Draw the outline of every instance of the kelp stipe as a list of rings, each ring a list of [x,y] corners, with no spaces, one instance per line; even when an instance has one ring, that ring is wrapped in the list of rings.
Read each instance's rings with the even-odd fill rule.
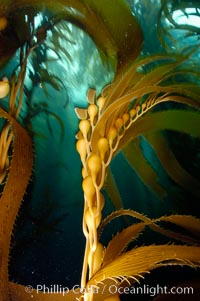
[[[107,169],[113,157],[120,149],[125,147],[128,142],[138,136],[146,132],[153,132],[168,128],[183,131],[187,131],[183,123],[179,124],[173,117],[174,114],[180,118],[181,114],[198,114],[193,118],[192,133],[199,136],[198,124],[199,120],[199,113],[170,110],[166,112],[167,118],[163,118],[165,112],[160,112],[148,114],[153,107],[163,102],[170,101],[180,102],[185,104],[192,105],[199,108],[199,97],[191,92],[184,83],[179,85],[183,87],[182,92],[179,96],[178,84],[174,85],[163,85],[166,79],[174,76],[177,62],[165,64],[155,68],[149,73],[142,75],[137,71],[138,65],[152,62],[151,57],[134,63],[121,78],[117,78],[112,85],[105,89],[107,94],[103,91],[101,96],[95,99],[95,92],[89,91],[88,96],[88,109],[81,110],[76,108],[77,114],[81,120],[79,124],[80,131],[77,135],[77,147],[83,166],[82,174],[83,178],[84,203],[83,230],[86,237],[86,246],[82,277],[82,285],[85,286],[87,282],[87,275],[89,275],[88,286],[99,282],[100,283],[107,278],[117,281],[118,285],[133,278],[137,279],[143,276],[144,271],[150,271],[147,266],[134,274],[133,268],[129,268],[133,259],[133,266],[136,260],[134,250],[122,255],[122,262],[118,256],[113,263],[114,254],[113,250],[117,250],[120,245],[120,234],[113,240],[112,247],[110,251],[111,264],[105,260],[107,252],[103,247],[98,240],[97,230],[100,222],[104,201],[104,197],[101,192],[106,176]],[[183,247],[177,246],[157,246],[155,250],[166,250],[166,258],[177,264],[184,263],[184,257],[186,254]],[[162,234],[169,235],[175,239],[178,237],[169,231],[160,230]],[[200,248],[194,247],[196,251],[195,260],[197,265],[199,260],[197,253]],[[174,249],[178,257],[171,258],[170,252]],[[142,217],[147,224],[152,224],[149,219]],[[154,247],[149,247],[150,254],[154,254]],[[189,242],[189,240],[181,236],[179,238],[185,242]],[[195,220],[197,230],[199,225],[199,220]],[[123,214],[123,210],[115,214],[117,216]],[[128,230],[133,234],[133,230],[131,226]],[[86,300],[92,300],[90,296],[86,296]],[[136,217],[141,216],[137,213],[134,213]],[[189,248],[188,255],[193,250]],[[161,115],[163,121],[159,120]],[[151,119],[150,123],[145,121]],[[151,121],[155,118],[155,123]],[[141,252],[138,247],[137,252]],[[184,61],[183,57],[180,62]],[[180,257],[182,252],[183,258]],[[163,257],[160,262],[164,261]],[[86,273],[88,268],[89,274]],[[138,82],[136,79],[138,75]]]
[[[15,33],[20,39],[14,40],[11,48],[0,63],[3,64],[17,48],[21,47],[18,72],[11,78],[11,88],[8,112],[0,108],[0,115],[8,120],[1,132],[1,159],[4,164],[1,175],[2,181],[6,180],[0,203],[0,259],[1,301],[52,300],[70,300],[99,301],[120,300],[119,294],[110,294],[109,287],[113,284],[120,289],[144,278],[145,274],[158,267],[168,265],[187,265],[193,267],[200,267],[199,240],[200,220],[192,216],[175,214],[153,219],[132,210],[121,209],[110,214],[102,222],[102,210],[105,204],[102,188],[106,188],[105,183],[107,172],[111,195],[120,195],[108,169],[115,154],[121,150],[128,161],[137,169],[138,160],[132,160],[132,151],[139,152],[145,171],[137,170],[144,182],[153,190],[161,195],[166,192],[156,180],[150,181],[146,174],[156,175],[149,163],[145,162],[137,138],[141,134],[154,146],[159,157],[168,174],[182,187],[189,180],[197,196],[199,196],[198,182],[182,168],[167,146],[161,130],[168,129],[189,133],[195,136],[200,136],[199,123],[199,73],[185,68],[184,63],[189,60],[195,50],[185,49],[183,55],[159,55],[143,57],[133,61],[140,54],[142,38],[140,27],[124,1],[116,1],[116,6],[113,10],[112,1],[74,1],[61,1],[54,2],[33,0],[10,1],[8,6],[0,5],[5,16],[0,18],[0,30],[2,34],[2,42],[0,46],[0,54],[8,47],[6,35],[10,29],[6,33],[8,15],[11,19],[15,9],[34,6],[35,12],[39,12],[41,5],[45,4],[49,11],[58,13],[40,27],[34,29],[31,10],[27,10],[26,18],[23,18],[25,11],[18,11],[19,15],[12,17],[23,20],[24,27],[31,33],[28,41],[17,27]],[[25,287],[8,281],[8,268],[10,240],[14,223],[31,173],[33,161],[33,151],[32,142],[26,131],[17,121],[23,103],[24,83],[28,56],[41,43],[45,40],[47,33],[59,19],[59,11],[65,5],[66,10],[62,12],[61,18],[68,20],[86,30],[93,38],[101,52],[102,59],[108,57],[117,73],[113,82],[103,89],[101,95],[96,95],[94,88],[88,91],[88,104],[86,108],[77,108],[76,113],[80,119],[76,147],[82,161],[82,186],[84,194],[83,231],[86,238],[86,244],[81,283],[83,290],[70,291],[64,297],[59,294],[45,294],[32,290],[30,295]],[[171,239],[181,242],[181,244],[140,246],[126,251],[127,246],[143,232],[147,227]],[[101,235],[107,224],[121,216],[128,216],[138,220],[115,235],[105,247],[101,241]],[[167,165],[166,157],[162,157],[161,148],[169,154],[171,160],[185,176],[181,178],[178,172],[174,175]],[[160,105],[169,102],[185,104],[184,109],[168,110],[161,106],[158,111],[154,110]],[[8,83],[3,79],[2,98],[9,92]],[[48,80],[53,87],[58,88],[58,80]],[[175,77],[184,74],[185,81],[177,82]],[[48,71],[41,70],[44,79],[49,77]],[[118,24],[119,11],[123,19],[122,26]],[[118,207],[121,200],[112,199],[113,203]],[[169,224],[179,227],[180,231],[172,230]],[[12,149],[13,154],[11,162],[9,154]],[[62,122],[55,116],[63,130]],[[44,112],[48,113],[47,109],[43,108]],[[184,121],[190,119],[190,124]],[[96,32],[96,28],[102,28]]]

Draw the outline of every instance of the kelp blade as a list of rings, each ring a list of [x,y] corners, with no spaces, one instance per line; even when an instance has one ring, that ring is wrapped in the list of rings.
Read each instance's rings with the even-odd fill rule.
[[[125,157],[125,158],[131,166],[137,173],[137,174],[143,182],[149,188],[157,195],[161,198],[163,198],[166,194],[166,193],[165,189],[161,186],[159,184],[158,179],[159,181],[158,176],[147,160],[146,160],[140,147],[137,139],[133,139],[126,147],[124,147],[122,151]]]
[[[128,278],[135,277],[135,279],[139,279],[143,275],[148,272],[158,267],[167,265],[171,263],[178,265],[200,266],[200,258],[199,247],[187,246],[163,245],[159,245],[157,246],[147,246],[135,248],[119,256],[114,260],[101,269],[89,280],[88,285],[96,284],[107,278],[118,279],[122,276]]]
[[[164,216],[159,219],[159,221],[163,221],[173,223],[185,229],[193,235],[196,236],[200,237],[200,219],[198,219],[192,216],[182,215],[172,215],[168,216]]]
[[[107,173],[106,179],[105,181],[104,188],[106,192],[110,198],[112,202],[115,207],[116,210],[118,210],[122,208],[123,207],[123,203],[118,188],[111,170],[111,168],[108,168]]]
[[[31,9],[35,14],[38,12],[44,10],[44,7],[56,15],[55,22],[58,22],[59,18],[71,22],[85,31],[89,34],[96,44],[100,51],[103,51],[104,54],[109,57],[113,65],[119,67],[136,58],[140,54],[143,38],[141,29],[135,17],[131,14],[131,10],[124,0],[116,0],[113,7],[113,0],[101,0],[103,1],[87,0],[82,1],[76,0],[59,0],[55,2],[47,0],[40,1],[38,0],[11,0],[6,2],[2,1],[0,3],[0,10],[2,15],[11,16],[17,10],[22,14],[28,13],[31,14]],[[17,36],[22,36],[21,44],[26,41],[26,36],[24,36],[23,31],[19,33],[15,27],[10,29],[17,32]],[[14,50],[21,46],[17,44],[13,45]],[[22,22],[24,22],[24,28],[27,27],[22,17]],[[1,62],[5,61],[2,55]],[[1,43],[1,47],[6,48]],[[5,40],[6,45],[9,43]],[[6,30],[4,34],[8,34]],[[20,27],[22,31],[23,26]]]
[[[157,156],[165,170],[172,179],[179,185],[184,189],[198,197],[200,196],[200,182],[186,171],[181,165],[176,158],[169,146],[166,140],[160,132],[155,132],[153,133],[149,133],[145,136],[150,143],[153,148],[155,149]]]
[[[146,225],[146,223],[142,222],[140,223],[134,224],[124,229],[120,232],[115,235],[109,243],[105,251],[105,253],[103,259],[103,265],[105,265],[113,260],[121,254],[128,245],[128,244],[139,236],[139,235],[144,229]]]
[[[128,142],[139,135],[143,135],[145,133],[154,132],[167,129],[171,130],[178,131],[195,136],[200,137],[200,129],[199,124],[200,116],[199,112],[190,111],[182,110],[167,110],[169,111],[164,111],[152,113],[142,117],[132,124],[130,128],[127,131],[125,136],[121,140],[119,144],[119,148],[123,148]]]
[[[14,225],[19,209],[21,205],[26,188],[30,177],[32,172],[33,160],[33,152],[32,141],[27,133],[16,120],[15,120],[6,112],[0,108],[0,116],[6,118],[11,124],[15,139],[14,140],[13,155],[8,175],[7,181],[4,187],[2,195],[0,201],[0,254],[1,258],[0,263],[0,283],[1,287],[0,292],[1,301],[8,301],[8,268],[10,245],[12,233]]]

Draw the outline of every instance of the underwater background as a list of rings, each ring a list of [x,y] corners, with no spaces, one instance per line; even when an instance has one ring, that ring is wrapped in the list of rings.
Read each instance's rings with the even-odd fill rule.
[[[87,107],[87,92],[89,88],[97,89],[97,94],[114,79],[114,73],[112,65],[108,62],[102,62],[100,53],[91,38],[82,30],[66,21],[62,21],[56,25],[54,29],[48,32],[46,39],[35,51],[28,62],[25,81],[26,89],[26,100],[23,105],[22,112],[20,116],[22,125],[29,129],[34,141],[35,158],[33,174],[27,190],[14,232],[10,266],[10,279],[18,283],[35,287],[38,283],[47,285],[56,284],[71,287],[80,282],[85,241],[82,231],[83,195],[81,184],[81,162],[75,146],[75,136],[78,130],[78,119],[75,111],[75,107]],[[173,213],[193,215],[200,218],[200,205],[198,197],[190,191],[186,192],[170,179],[158,159],[153,148],[143,137],[139,137],[141,147],[145,156],[159,175],[159,182],[166,190],[168,195],[158,196],[146,185],[120,151],[111,163],[111,170],[120,194],[121,200],[124,208],[130,208],[153,218]],[[163,17],[159,25],[158,20],[162,1],[156,0],[127,0],[132,11],[138,19],[144,35],[144,43],[141,55],[160,53],[178,51],[188,44],[195,45],[200,43],[200,5],[194,1],[188,7],[196,13],[195,19],[184,14],[180,6],[188,1],[177,1],[177,9],[173,15],[174,19],[182,25],[194,25],[199,30],[193,35],[187,35],[187,30],[174,30],[165,40],[166,48],[162,45],[158,36],[160,26],[168,31],[169,22]],[[185,134],[176,133],[171,131],[164,132],[177,158],[188,172],[200,180],[200,143],[198,139]],[[174,268],[177,274],[172,276],[171,268],[161,268],[145,278],[144,283],[155,283],[162,276],[164,284],[175,279],[198,277],[198,272],[188,268]],[[166,242],[161,235],[146,231],[144,236],[136,241],[136,245]],[[118,231],[128,224],[130,220],[120,219],[107,229],[102,239],[106,242]],[[10,77],[17,66],[17,52],[0,72],[0,78],[5,76]],[[111,201],[105,189],[104,194],[106,201],[104,216],[114,210],[115,206]],[[43,14],[38,14],[33,20],[39,26],[45,15],[45,9]],[[193,60],[193,65],[199,66],[200,53],[195,53]],[[137,300],[150,300],[150,296],[137,296]],[[56,41],[63,48],[56,48]],[[1,105],[6,108],[6,99]]]

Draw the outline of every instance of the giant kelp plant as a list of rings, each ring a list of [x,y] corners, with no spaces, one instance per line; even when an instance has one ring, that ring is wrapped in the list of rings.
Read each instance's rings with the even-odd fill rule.
[[[199,18],[200,10],[196,1],[191,1],[189,5],[184,1],[129,1],[139,20],[146,5],[151,12],[151,5],[155,5],[158,14],[157,27],[160,46],[159,53],[149,54],[147,39],[155,34],[150,30],[143,48],[143,33],[138,21],[125,0],[59,0],[55,3],[48,0],[0,0],[0,62],[2,78],[0,85],[0,113],[1,119],[0,150],[0,181],[2,194],[0,201],[0,301],[57,300],[72,300],[99,301],[120,300],[120,294],[145,277],[147,273],[159,267],[171,265],[196,267],[200,266],[200,250],[199,246],[200,222],[198,215],[174,213],[151,219],[142,212],[124,208],[119,186],[111,165],[115,156],[120,152],[131,168],[135,170],[143,183],[161,199],[171,192],[160,182],[158,169],[147,154],[144,145],[152,148],[162,167],[175,184],[187,193],[195,202],[199,202],[200,188],[198,178],[181,165],[174,152],[174,145],[169,138],[171,133],[186,135],[191,143],[200,136],[199,117],[200,98],[199,61],[199,27],[192,25],[180,25],[174,16],[177,11],[187,18],[191,15]],[[65,75],[54,72],[49,67],[52,62],[61,62],[65,56],[68,65],[73,65],[73,58],[69,50],[61,44],[63,40],[76,45],[72,31],[77,27],[90,36],[95,44],[94,56],[99,55],[103,65],[102,72],[108,72],[106,84],[102,90],[99,85],[89,87],[85,104],[76,106],[75,110],[79,129],[74,140],[82,166],[82,188],[84,200],[79,200],[83,207],[82,229],[86,242],[79,288],[66,291],[65,296],[60,292],[48,294],[34,290],[27,294],[27,287],[11,281],[9,274],[12,253],[10,247],[19,245],[17,238],[13,233],[18,215],[18,224],[23,215],[19,214],[21,205],[25,206],[30,196],[27,187],[34,169],[34,152],[37,148],[37,139],[45,139],[39,128],[43,123],[36,128],[32,121],[41,115],[47,119],[47,125],[50,135],[60,136],[57,141],[64,140],[66,127],[61,118],[45,101],[34,102],[35,88],[39,85],[46,99],[53,90],[58,91],[63,87],[67,89],[69,83],[65,81]],[[30,240],[37,239],[41,232],[53,231],[57,224],[67,217],[67,212],[49,222],[55,207],[49,200],[45,209],[46,213],[35,216],[26,209],[23,214],[39,227],[35,231],[29,232],[29,240],[21,238],[21,245],[28,248]],[[148,228],[166,237],[166,242],[134,247],[133,243]],[[102,238],[106,225],[120,217],[124,222],[123,227],[107,243]],[[103,212],[110,198],[116,209],[109,214],[107,209]],[[182,39],[180,32],[193,43],[186,45],[179,43]],[[116,290],[113,294],[108,288],[115,284]],[[35,171],[32,183],[40,176]],[[169,244],[168,238],[174,244]]]

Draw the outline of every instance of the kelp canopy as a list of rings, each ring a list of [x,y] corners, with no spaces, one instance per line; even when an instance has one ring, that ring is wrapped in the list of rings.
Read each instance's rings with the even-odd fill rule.
[[[169,284],[176,279],[168,280],[163,267],[170,265],[200,267],[199,244],[200,223],[198,214],[200,189],[199,180],[199,97],[200,93],[199,66],[199,32],[200,8],[196,1],[146,0],[101,0],[69,0],[48,1],[28,0],[6,1],[0,0],[0,113],[1,117],[0,150],[0,182],[1,186],[0,217],[0,301],[61,300],[64,296],[57,294],[44,294],[32,289],[30,295],[24,285],[31,285],[35,288],[43,282],[47,287],[58,282],[60,286],[72,288],[75,284],[85,290],[66,293],[65,300],[119,300],[119,293],[110,294],[109,288],[112,284],[121,289],[137,282],[143,283],[147,273],[161,266],[161,275]],[[189,276],[198,277],[197,272],[185,269]],[[97,286],[101,293],[90,292],[90,286]]]

